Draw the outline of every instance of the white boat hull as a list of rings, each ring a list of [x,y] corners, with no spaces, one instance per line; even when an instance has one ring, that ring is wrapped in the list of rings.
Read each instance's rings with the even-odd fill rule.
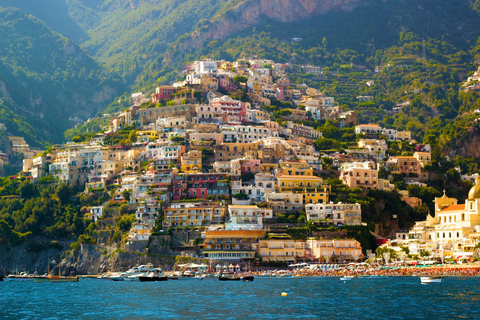
[[[442,278],[439,277],[439,278],[422,277],[421,277],[421,283],[440,283],[442,282]]]
[[[6,277],[2,280],[5,281],[33,281],[33,279],[29,277]]]

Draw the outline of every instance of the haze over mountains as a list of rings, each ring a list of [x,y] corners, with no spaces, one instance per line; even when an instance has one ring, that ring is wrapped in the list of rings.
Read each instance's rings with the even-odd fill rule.
[[[178,69],[184,64],[202,57],[230,60],[253,54],[280,62],[307,63],[330,67],[336,64],[351,63],[373,67],[400,55],[423,59],[423,40],[425,40],[426,59],[441,65],[472,63],[478,52],[477,39],[480,35],[477,9],[478,3],[468,0],[426,1],[336,0],[315,1],[311,0],[183,0],[43,0],[0,0],[0,24],[2,35],[0,42],[0,97],[4,97],[0,121],[6,123],[12,133],[25,136],[30,144],[43,145],[48,142],[62,142],[64,130],[76,124],[71,119],[85,120],[103,110],[117,97],[133,90],[149,91],[158,83],[170,83],[179,77]],[[292,37],[302,38],[302,42],[292,42]],[[387,90],[385,94],[393,94],[393,90]]]

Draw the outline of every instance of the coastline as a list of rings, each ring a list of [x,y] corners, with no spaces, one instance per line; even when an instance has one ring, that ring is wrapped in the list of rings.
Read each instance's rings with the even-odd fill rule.
[[[328,270],[324,271],[320,270],[292,270],[292,277],[334,277],[351,276],[355,277],[370,276],[397,276],[401,277],[420,276],[480,276],[480,265],[441,265],[443,266],[413,267],[397,267],[386,269],[388,268],[372,268],[360,270],[349,270],[345,269],[339,270]],[[250,271],[252,272],[238,273],[260,277],[267,277],[274,272],[258,271]]]

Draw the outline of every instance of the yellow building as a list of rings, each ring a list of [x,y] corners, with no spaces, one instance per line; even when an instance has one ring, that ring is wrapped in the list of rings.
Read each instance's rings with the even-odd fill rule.
[[[233,69],[233,63],[229,62],[226,62],[222,64],[221,67],[222,69],[229,70]]]
[[[319,189],[315,188],[314,190],[305,190],[301,192],[303,196],[303,207],[307,204],[328,203],[329,201],[330,187],[325,186],[323,189],[319,188]]]
[[[164,214],[165,218],[163,224],[163,228],[182,226],[197,226],[208,225],[223,224],[225,217],[226,208],[217,204],[209,203],[195,203],[174,203],[168,208],[164,209]]]
[[[261,163],[260,166],[260,172],[263,173],[274,173],[275,169],[278,169],[278,164],[276,163]]]
[[[138,131],[137,134],[138,139],[143,141],[146,142],[157,140],[159,136],[158,137],[158,132],[154,130],[147,130],[145,131]]]
[[[259,252],[261,259],[265,262],[295,262],[299,260],[305,260],[309,255],[307,254],[305,241],[301,240],[293,240],[289,235],[285,234],[268,234],[267,238],[259,241]]]
[[[117,117],[113,118],[110,124],[110,130],[113,131],[117,131],[127,126],[128,126],[132,125],[131,118],[131,112],[127,111],[122,113]]]
[[[287,160],[285,161],[279,161],[279,164],[280,168],[277,172],[277,176],[286,175],[294,175],[309,176],[313,176],[313,170],[309,164],[304,160]]]
[[[318,177],[314,176],[306,175],[281,175],[277,177],[277,184],[278,192],[282,192],[295,189],[314,188],[318,188],[323,186],[322,179]]]
[[[261,230],[217,230],[213,231],[205,231],[204,251],[203,252],[207,258],[218,260],[229,260],[254,259],[259,240],[265,236],[265,231]]]
[[[194,150],[187,153],[184,153],[181,158],[181,171],[184,173],[201,173],[202,171],[202,151]]]

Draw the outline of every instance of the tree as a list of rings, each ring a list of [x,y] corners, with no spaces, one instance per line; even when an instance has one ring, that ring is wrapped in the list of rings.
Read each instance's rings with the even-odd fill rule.
[[[429,251],[421,251],[419,254],[421,255],[419,256],[423,258],[424,261],[427,257],[431,256],[431,252]]]
[[[237,85],[242,83],[246,83],[248,82],[248,78],[243,76],[236,76],[232,79],[233,81],[233,82],[237,84]]]
[[[130,142],[134,143],[137,142],[137,134],[136,130],[131,130],[128,137],[130,141]]]
[[[122,193],[123,198],[127,201],[129,202],[130,201],[131,193],[129,190],[124,190]]]

